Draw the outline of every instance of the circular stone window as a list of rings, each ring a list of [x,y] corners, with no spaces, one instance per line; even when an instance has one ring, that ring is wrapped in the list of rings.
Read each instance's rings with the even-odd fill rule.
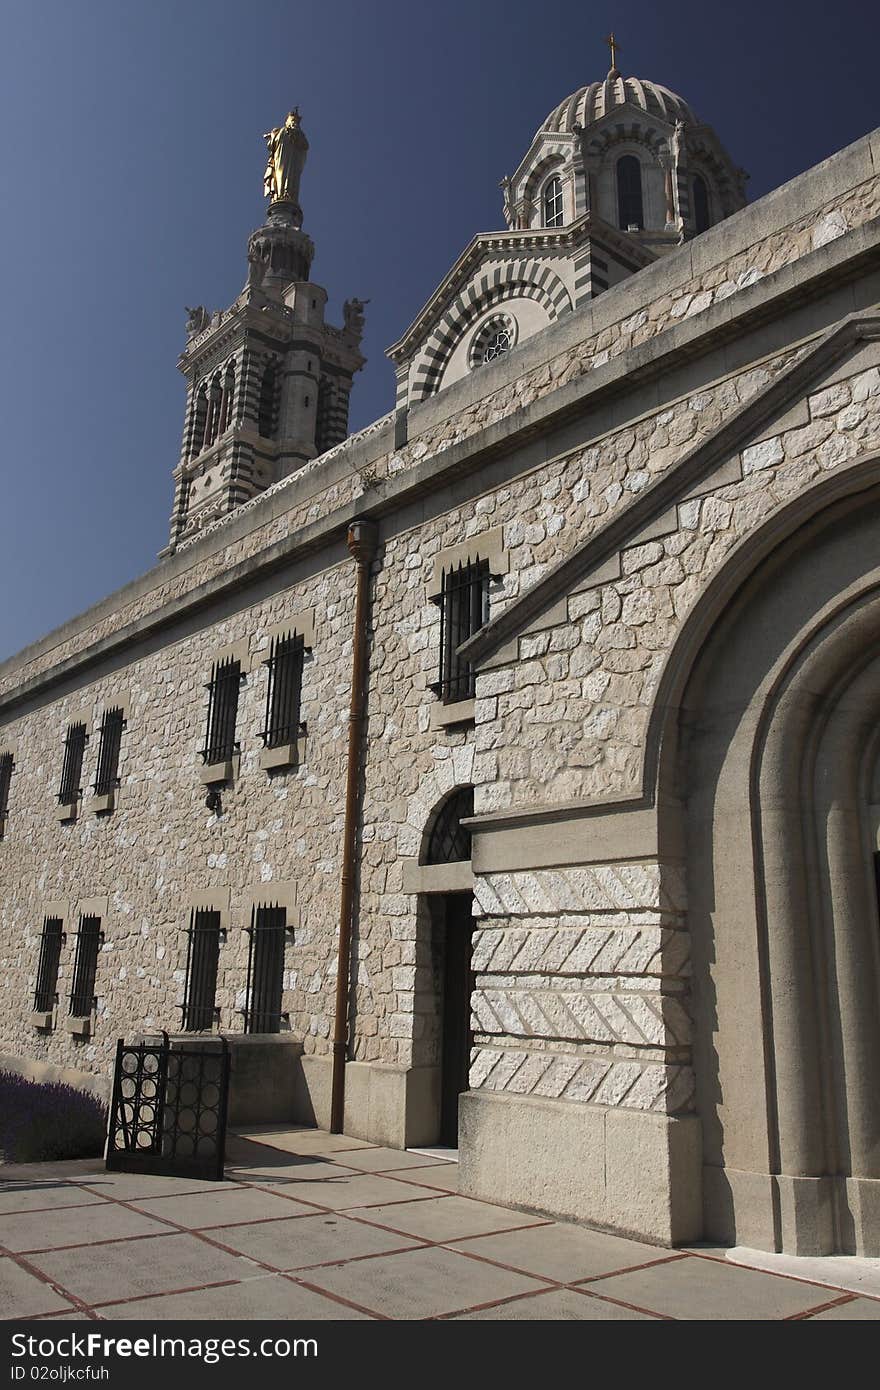
[[[469,355],[469,364],[472,369],[493,362],[511,350],[516,343],[517,335],[516,320],[509,314],[496,314],[484,322],[477,331],[471,344]]]

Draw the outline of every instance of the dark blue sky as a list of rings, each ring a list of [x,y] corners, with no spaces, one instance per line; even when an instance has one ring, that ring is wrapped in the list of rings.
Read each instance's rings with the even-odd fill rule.
[[[299,103],[311,148],[301,191],[307,229],[317,245],[313,276],[329,290],[328,317],[339,323],[344,297],[369,298],[365,368],[351,398],[353,429],[384,413],[393,403],[393,376],[383,350],[400,335],[472,234],[501,225],[499,178],[515,168],[546,113],[564,97],[608,68],[604,34],[615,28],[623,73],[654,79],[682,94],[751,174],[752,200],[862,135],[878,123],[876,71],[880,25],[863,0],[790,3],[774,0],[585,3],[579,0],[321,0],[148,0],[9,0],[0,27],[0,131],[3,191],[0,250],[4,275],[0,375],[3,464],[0,497],[0,657],[8,655],[152,565],[166,538],[185,396],[175,362],[184,342],[184,304],[227,305],[244,283],[246,238],[262,219],[263,132]]]

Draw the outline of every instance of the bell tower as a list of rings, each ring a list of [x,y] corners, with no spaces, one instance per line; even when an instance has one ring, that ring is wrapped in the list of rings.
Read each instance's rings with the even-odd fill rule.
[[[161,554],[168,555],[213,523],[343,440],[348,432],[349,398],[354,375],[366,362],[359,349],[364,327],[363,301],[354,298],[345,302],[342,328],[325,322],[326,291],[310,278],[315,245],[303,230],[299,188],[309,146],[296,108],[281,126],[268,132],[264,190],[269,201],[264,223],[248,238],[248,281],[230,308],[211,312],[201,306],[188,310],[187,343],[178,363],[188,385],[181,457],[174,472],[175,490],[169,544]]]

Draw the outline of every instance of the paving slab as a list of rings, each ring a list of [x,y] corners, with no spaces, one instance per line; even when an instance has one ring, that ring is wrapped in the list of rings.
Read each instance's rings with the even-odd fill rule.
[[[422,1155],[383,1147],[371,1148],[339,1155],[351,1168],[372,1172],[395,1172],[411,1169],[437,1167],[437,1160],[432,1156]],[[457,1165],[447,1164],[450,1168]]]
[[[595,1298],[587,1297],[575,1290],[562,1289],[538,1293],[503,1304],[469,1313],[459,1314],[454,1320],[654,1320],[650,1314],[629,1309]]]
[[[459,1168],[457,1163],[445,1162],[434,1166],[419,1169],[413,1176],[419,1184],[443,1191],[458,1193],[459,1189]]]
[[[30,1317],[46,1313],[61,1313],[72,1310],[73,1304],[9,1257],[0,1257],[0,1320]]]
[[[280,1126],[257,1129],[250,1128],[233,1130],[232,1135],[284,1151],[299,1154],[309,1154],[332,1153],[374,1147],[367,1142],[342,1135],[332,1135],[324,1131],[312,1128],[294,1128]]]
[[[78,1186],[59,1183],[35,1184],[0,1184],[0,1215],[32,1211],[44,1211],[56,1208],[96,1204],[103,1200],[101,1196],[84,1190]]]
[[[418,1249],[308,1272],[309,1283],[336,1293],[373,1311],[398,1319],[417,1319],[466,1310],[516,1294],[537,1290],[542,1286],[535,1280],[476,1261],[443,1248]]]
[[[299,1213],[305,1214],[311,1210],[291,1197],[285,1197],[241,1185],[237,1185],[218,1192],[200,1192],[183,1196],[170,1196],[135,1200],[138,1210],[156,1218],[172,1221],[193,1230],[227,1226],[236,1223],[294,1216]]]
[[[784,1318],[828,1302],[829,1296],[826,1290],[790,1279],[712,1260],[685,1256],[677,1260],[655,1265],[630,1273],[601,1278],[590,1286],[594,1292],[624,1301],[643,1309],[686,1320],[772,1320]]]
[[[369,1315],[278,1275],[269,1275],[249,1282],[114,1305],[101,1308],[101,1318],[112,1320],[165,1320],[186,1319],[220,1321],[231,1319],[256,1320],[369,1320]],[[307,1330],[296,1335],[308,1335]]]
[[[669,1250],[574,1226],[556,1223],[522,1230],[505,1232],[457,1242],[455,1247],[515,1268],[523,1272],[554,1279],[561,1283],[571,1283],[596,1275],[607,1274],[669,1258]]]
[[[104,1170],[97,1174],[79,1178],[79,1183],[89,1191],[104,1197],[125,1201],[156,1196],[187,1194],[204,1191],[215,1191],[236,1186],[231,1180],[216,1182],[159,1175],[121,1172],[111,1172]]]
[[[0,1216],[0,1246],[18,1252],[58,1248],[71,1245],[84,1245],[136,1236],[159,1235],[163,1229],[157,1222],[148,1217],[108,1202],[104,1202],[82,1208],[61,1208],[50,1213],[32,1212]]]
[[[471,1236],[539,1223],[542,1218],[528,1216],[523,1213],[456,1195],[432,1196],[428,1199],[416,1202],[374,1207],[363,1213],[364,1218],[402,1232],[436,1242],[446,1242]]]
[[[213,1235],[229,1247],[279,1270],[295,1270],[321,1264],[340,1263],[353,1259],[411,1247],[420,1243],[411,1237],[397,1235],[335,1213],[321,1213],[296,1218],[288,1221],[273,1221],[214,1231]],[[365,1265],[364,1277],[369,1278],[369,1269]]]
[[[811,1315],[807,1320],[880,1320],[880,1301],[857,1297],[847,1302]]]
[[[355,1173],[349,1176],[344,1170],[330,1178],[299,1179],[287,1174],[283,1180],[267,1179],[265,1185],[283,1187],[285,1193],[312,1204],[336,1210],[374,1206],[392,1203],[404,1203],[424,1197],[434,1197],[434,1191],[379,1175]]]
[[[239,1282],[262,1274],[259,1267],[243,1257],[229,1254],[192,1235],[172,1233],[161,1237],[150,1237],[137,1241],[119,1241],[102,1245],[94,1257],[85,1248],[52,1251],[29,1257],[29,1261],[63,1289],[68,1290],[88,1305],[113,1302],[140,1295],[170,1292],[228,1280]]]
[[[334,1163],[325,1158],[299,1157],[287,1154],[279,1154],[276,1161],[268,1160],[232,1165],[226,1171],[238,1182],[254,1182],[259,1183],[294,1180],[299,1181],[314,1179],[332,1181],[344,1176],[356,1176],[363,1171],[338,1163]]]

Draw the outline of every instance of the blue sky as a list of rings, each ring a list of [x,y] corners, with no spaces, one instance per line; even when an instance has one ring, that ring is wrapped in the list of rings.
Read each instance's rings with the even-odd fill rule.
[[[0,502],[1,659],[150,567],[166,538],[184,403],[183,381],[174,365],[184,342],[184,304],[227,305],[244,283],[246,236],[262,219],[263,132],[298,103],[311,147],[301,192],[306,228],[317,245],[313,277],[329,290],[328,318],[338,322],[345,297],[370,298],[365,347],[369,360],[352,393],[352,429],[392,407],[394,374],[384,357],[473,233],[501,225],[499,179],[515,168],[543,118],[564,96],[608,69],[604,34],[615,29],[623,72],[659,81],[685,97],[749,172],[752,200],[878,125],[875,73],[879,24],[862,0],[791,3],[585,3],[574,0],[325,0],[319,5],[289,0],[6,0],[0,33],[0,167],[3,183],[0,259],[5,271],[0,338],[0,409],[3,455]]]

